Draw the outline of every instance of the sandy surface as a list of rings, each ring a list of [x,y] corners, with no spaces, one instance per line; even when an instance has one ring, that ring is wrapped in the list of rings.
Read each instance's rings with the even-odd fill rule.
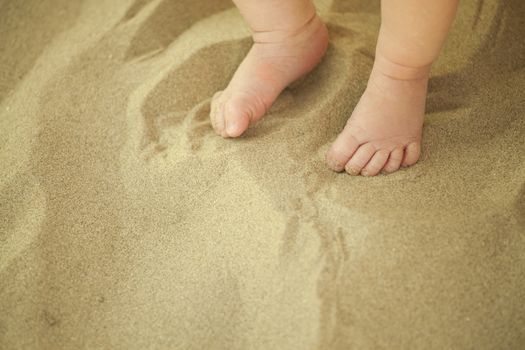
[[[249,34],[238,13],[227,0],[11,1],[0,0],[0,349],[146,349],[524,349],[525,343],[525,4],[522,0],[464,1],[449,41],[432,74],[422,160],[417,166],[386,177],[364,178],[332,173],[323,164],[324,153],[345,122],[365,86],[372,61],[379,20],[377,2],[341,0],[316,2],[331,31],[331,47],[323,63],[311,75],[287,89],[265,119],[240,140],[224,140],[214,135],[208,120],[210,96],[224,87],[250,45]]]

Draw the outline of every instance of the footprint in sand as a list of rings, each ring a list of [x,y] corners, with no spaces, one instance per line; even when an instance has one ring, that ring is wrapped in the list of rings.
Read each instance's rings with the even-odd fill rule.
[[[180,65],[171,71],[149,92],[142,105],[141,112],[144,122],[144,135],[141,147],[162,151],[174,144],[182,141],[194,150],[200,148],[202,137],[206,134],[213,134],[209,121],[209,99],[218,90],[220,90],[232,75],[250,46],[250,39],[228,41],[208,46],[199,50]]]
[[[166,0],[136,0],[123,17],[117,26],[131,26],[133,34],[125,50],[124,59],[129,65],[130,72],[148,71],[146,77],[129,98],[128,111],[135,144],[144,158],[149,159],[171,147],[175,149],[198,149],[203,135],[212,130],[209,124],[209,101],[215,92],[225,86],[249,49],[250,43],[246,32],[234,33],[230,28],[238,28],[241,20],[240,15],[228,10],[234,7],[230,0],[218,0],[209,6],[198,5],[189,0],[174,1]],[[177,21],[173,21],[175,14],[186,13]],[[211,36],[206,34],[216,30],[220,35]],[[138,122],[142,127],[135,128]]]

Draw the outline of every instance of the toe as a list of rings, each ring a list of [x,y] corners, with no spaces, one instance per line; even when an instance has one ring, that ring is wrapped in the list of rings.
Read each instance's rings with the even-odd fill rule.
[[[374,176],[378,174],[384,166],[388,160],[390,152],[386,150],[378,150],[373,156],[368,163],[360,173],[364,176]]]
[[[421,149],[420,144],[419,142],[413,142],[408,145],[405,149],[405,153],[404,158],[401,165],[405,167],[414,165],[418,160],[420,156]]]
[[[250,122],[250,114],[249,109],[244,108],[240,105],[234,101],[230,101],[226,103],[224,110],[224,132],[227,137],[231,137],[233,138],[238,137],[244,133],[248,129]]]
[[[351,134],[349,129],[347,126],[338,136],[331,146],[328,152],[326,157],[326,161],[329,167],[333,170],[337,172],[341,172],[345,169],[345,165],[352,156],[359,146],[359,144],[355,137]]]
[[[345,167],[346,172],[351,175],[358,175],[361,171],[367,164],[375,153],[376,151],[375,147],[369,143],[360,146],[348,162]]]
[[[385,165],[383,169],[384,173],[391,173],[397,171],[400,167],[403,160],[404,155],[404,151],[402,147],[396,147],[390,154],[388,160]]]

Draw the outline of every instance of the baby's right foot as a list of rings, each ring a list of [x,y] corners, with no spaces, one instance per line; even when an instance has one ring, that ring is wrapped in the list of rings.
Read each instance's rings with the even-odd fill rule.
[[[237,70],[226,89],[215,94],[212,100],[210,117],[213,128],[220,135],[224,137],[237,137],[243,134],[251,124],[261,119],[283,90],[290,84],[313,69],[318,64],[325,53],[328,45],[328,33],[326,27],[315,13],[311,18],[298,28],[287,30],[260,32],[253,33],[254,44],[246,57]]]

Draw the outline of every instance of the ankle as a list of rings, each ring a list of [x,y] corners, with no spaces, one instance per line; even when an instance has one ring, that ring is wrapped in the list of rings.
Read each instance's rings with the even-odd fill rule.
[[[296,25],[285,29],[281,29],[264,31],[255,31],[252,36],[255,43],[271,43],[294,42],[307,40],[321,32],[326,35],[326,41],[328,38],[328,32],[324,24],[318,15],[314,11],[308,18]]]
[[[410,81],[419,80],[428,80],[430,73],[432,63],[426,64],[427,65],[416,66],[395,61],[390,59],[385,55],[381,54],[378,50],[374,63],[372,74],[378,74],[396,80]]]

